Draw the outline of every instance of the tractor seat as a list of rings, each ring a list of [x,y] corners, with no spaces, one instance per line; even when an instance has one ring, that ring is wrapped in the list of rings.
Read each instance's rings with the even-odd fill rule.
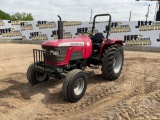
[[[102,42],[104,38],[103,34],[101,33],[97,33],[93,36],[92,41],[94,43],[102,43]]]

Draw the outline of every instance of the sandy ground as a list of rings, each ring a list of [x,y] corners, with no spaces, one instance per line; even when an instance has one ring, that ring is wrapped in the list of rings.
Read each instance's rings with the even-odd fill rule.
[[[63,79],[60,80],[52,78],[47,82],[32,86],[27,82],[26,75],[26,71],[28,67],[33,61],[32,53],[32,49],[35,48],[39,49],[42,47],[39,45],[31,45],[9,44],[0,44],[0,111],[0,120],[43,120],[50,119],[48,120],[79,119],[91,119],[118,120],[160,120],[160,53],[138,52],[133,52],[125,51],[125,58],[124,65],[121,76],[115,81],[107,81],[102,78],[100,70],[94,70],[88,69],[86,70],[89,77],[88,82],[88,87],[86,92],[84,96],[81,100],[76,103],[70,103],[63,99],[63,95],[61,91]]]

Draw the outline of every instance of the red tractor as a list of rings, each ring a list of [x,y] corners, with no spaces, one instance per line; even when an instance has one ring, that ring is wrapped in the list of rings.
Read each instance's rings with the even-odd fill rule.
[[[33,49],[33,53],[34,59],[34,63],[30,65],[27,71],[27,79],[32,85],[40,83],[46,81],[51,77],[56,76],[60,76],[64,78],[63,86],[62,89],[65,99],[67,99],[71,102],[75,102],[81,99],[85,92],[87,87],[87,77],[84,71],[85,67],[89,67],[93,69],[99,68],[97,66],[101,65],[101,69],[103,78],[110,80],[114,80],[118,78],[121,72],[123,64],[124,59],[123,48],[123,41],[119,39],[108,39],[111,21],[111,14],[99,14],[94,16],[92,29],[92,33],[88,36],[82,35],[75,38],[67,39],[63,39],[63,21],[61,21],[61,17],[59,15],[58,28],[58,40],[53,40],[47,41],[42,43],[42,50]],[[97,33],[93,36],[93,32],[95,28],[95,19],[99,16],[109,16],[108,26],[106,38],[104,37],[102,33]]]

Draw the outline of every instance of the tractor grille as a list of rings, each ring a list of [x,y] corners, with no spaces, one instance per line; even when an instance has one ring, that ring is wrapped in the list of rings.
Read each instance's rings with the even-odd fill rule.
[[[54,61],[53,57],[53,53],[48,51],[39,50],[35,49],[33,49],[34,64],[34,66],[39,68],[44,69],[52,70],[53,71],[54,70],[53,59]]]

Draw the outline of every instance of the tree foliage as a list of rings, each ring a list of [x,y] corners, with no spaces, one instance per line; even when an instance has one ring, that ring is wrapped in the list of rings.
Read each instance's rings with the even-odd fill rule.
[[[7,20],[14,20],[12,21],[17,20],[30,21],[34,20],[34,19],[31,13],[26,13],[24,12],[20,13],[18,12],[13,15],[8,15],[10,14],[3,12],[5,11],[0,10],[0,19]]]
[[[5,11],[0,10],[0,19],[6,20],[10,20],[11,18],[11,16],[7,13],[3,12]]]
[[[32,20],[30,21],[34,20],[34,19],[31,13],[23,13],[25,12],[21,13],[18,12],[16,13],[15,14],[11,16],[11,20],[20,20],[27,21]]]

